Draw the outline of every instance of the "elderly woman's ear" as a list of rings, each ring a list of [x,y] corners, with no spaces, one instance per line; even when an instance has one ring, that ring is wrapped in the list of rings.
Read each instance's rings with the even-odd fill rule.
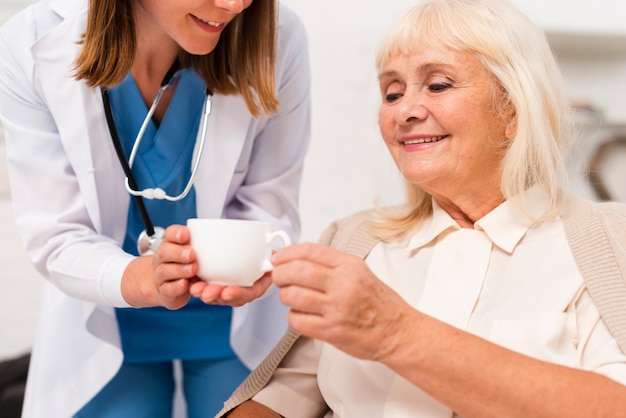
[[[516,113],[513,109],[510,113],[508,122],[505,128],[505,137],[508,139],[512,138],[516,133],[517,129],[517,120]]]

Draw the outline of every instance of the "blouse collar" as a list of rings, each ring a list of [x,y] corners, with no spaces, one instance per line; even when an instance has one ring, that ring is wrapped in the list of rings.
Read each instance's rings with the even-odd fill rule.
[[[502,203],[484,216],[475,223],[474,229],[485,233],[494,244],[510,254],[526,233],[536,222],[523,211],[519,204],[522,196],[512,198]],[[431,216],[425,220],[421,227],[409,238],[408,245],[409,249],[416,249],[427,245],[445,232],[460,229],[458,224],[433,198],[432,202],[433,212]],[[546,195],[539,186],[534,186],[523,193],[529,212],[532,216],[538,217],[548,208],[548,200]]]

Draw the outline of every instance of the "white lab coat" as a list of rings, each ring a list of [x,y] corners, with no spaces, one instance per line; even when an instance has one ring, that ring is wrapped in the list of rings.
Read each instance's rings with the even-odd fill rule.
[[[123,187],[124,176],[114,151],[105,119],[100,92],[72,79],[72,66],[80,47],[77,42],[85,31],[87,2],[83,0],[51,0],[33,5],[10,20],[0,31],[0,114],[5,132],[10,182],[17,223],[29,256],[38,270],[47,280],[41,316],[29,374],[23,417],[68,417],[77,411],[115,375],[122,361],[118,330],[113,307],[128,307],[120,293],[121,274],[133,257],[120,250],[126,227],[129,196]],[[306,36],[300,19],[281,5],[277,73],[278,97],[282,105],[277,116],[252,119],[241,97],[215,95],[208,125],[207,143],[195,182],[198,216],[261,219],[271,221],[275,228],[288,231],[295,243],[301,230],[297,214],[298,194],[304,157],[310,137],[310,77]],[[286,328],[285,309],[274,294],[234,310],[230,341],[237,355],[250,367],[256,366],[280,338]]]

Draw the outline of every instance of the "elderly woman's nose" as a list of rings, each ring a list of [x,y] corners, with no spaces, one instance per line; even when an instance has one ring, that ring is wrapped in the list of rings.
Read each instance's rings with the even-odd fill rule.
[[[396,107],[395,118],[397,123],[401,124],[414,122],[420,120],[424,120],[428,115],[428,111],[423,102],[418,95],[405,94],[401,101]]]
[[[244,0],[214,0],[217,7],[224,9],[231,13],[241,13],[244,8]]]

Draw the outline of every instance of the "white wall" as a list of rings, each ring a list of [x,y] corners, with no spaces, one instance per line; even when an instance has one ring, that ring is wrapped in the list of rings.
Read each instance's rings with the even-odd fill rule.
[[[316,240],[324,227],[334,219],[373,205],[377,197],[388,203],[398,200],[403,195],[396,170],[379,136],[377,124],[377,112],[379,93],[374,64],[375,50],[391,22],[413,2],[409,0],[388,1],[382,8],[380,2],[372,0],[348,1],[324,0],[281,0],[301,16],[308,29],[312,67],[312,94],[313,108],[312,141],[305,168],[301,202],[303,225],[302,240]]]
[[[548,31],[593,33],[620,34],[626,33],[626,4],[621,0],[511,0],[515,4]]]

